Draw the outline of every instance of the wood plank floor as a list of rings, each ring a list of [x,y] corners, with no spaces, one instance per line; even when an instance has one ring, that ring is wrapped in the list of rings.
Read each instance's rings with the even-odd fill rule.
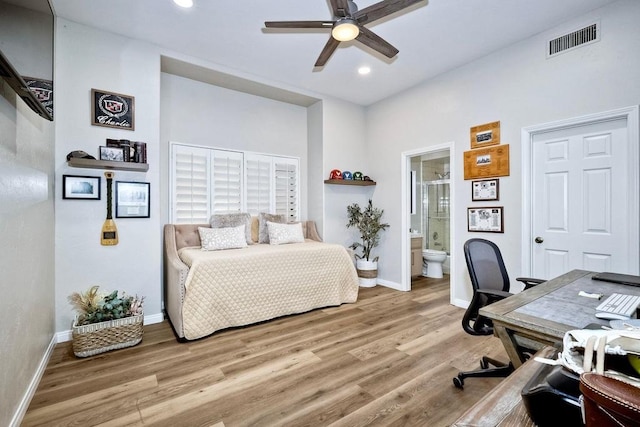
[[[58,344],[24,419],[22,426],[53,425],[94,426],[279,426],[448,426],[468,408],[499,383],[500,379],[468,379],[464,392],[455,388],[451,380],[459,370],[476,369],[480,355],[486,354],[507,361],[507,356],[496,337],[474,337],[464,333],[460,323],[464,310],[450,305],[448,275],[443,279],[420,279],[414,282],[412,292],[399,292],[380,286],[360,290],[358,302],[277,319],[248,327],[229,329],[197,341],[179,343],[167,322],[146,326],[143,342],[137,346],[82,359],[74,358],[70,343]]]

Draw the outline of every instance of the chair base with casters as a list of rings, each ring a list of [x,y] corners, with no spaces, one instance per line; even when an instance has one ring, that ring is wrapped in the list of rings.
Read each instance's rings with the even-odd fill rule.
[[[483,356],[480,361],[480,370],[466,371],[459,372],[457,376],[453,378],[453,383],[456,388],[463,389],[464,385],[464,379],[470,377],[508,377],[514,370],[514,365],[510,362],[506,364],[486,356]]]
[[[462,327],[469,335],[493,335],[493,325],[491,320],[479,314],[480,309],[510,296],[510,282],[500,250],[493,242],[483,239],[470,239],[465,243],[464,248],[465,257],[473,289],[473,297],[462,319]],[[513,363],[503,363],[485,356],[480,361],[480,370],[461,372],[452,380],[456,388],[462,389],[464,385],[464,379],[470,377],[507,377],[514,369]],[[544,280],[525,277],[518,277],[516,280],[524,284],[525,290],[529,289],[544,282]],[[522,348],[522,358],[529,349]]]

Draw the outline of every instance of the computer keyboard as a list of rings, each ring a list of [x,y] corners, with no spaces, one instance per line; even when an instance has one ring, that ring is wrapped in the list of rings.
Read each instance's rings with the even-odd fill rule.
[[[640,303],[640,296],[613,293],[595,309],[596,311],[605,312],[623,315],[629,317],[633,317],[637,308]]]

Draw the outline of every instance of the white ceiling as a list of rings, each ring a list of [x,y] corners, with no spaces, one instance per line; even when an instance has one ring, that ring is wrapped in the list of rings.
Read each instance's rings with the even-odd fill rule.
[[[307,94],[325,94],[363,105],[368,105],[518,41],[529,37],[616,0],[429,0],[425,0],[403,11],[367,26],[400,50],[399,54],[390,61],[356,42],[342,43],[322,69],[314,69],[314,64],[329,36],[328,31],[303,30],[277,31],[264,31],[264,20],[328,20],[332,18],[327,0],[195,0],[193,9],[182,9],[169,0],[118,0],[98,1],[76,0],[51,0],[56,16],[134,38],[149,41],[168,49],[217,64],[228,70],[237,70],[239,74],[256,76],[257,80],[279,82],[290,88],[298,88]],[[372,70],[368,76],[359,76],[356,69],[367,64]],[[375,4],[378,0],[358,0],[359,9]]]

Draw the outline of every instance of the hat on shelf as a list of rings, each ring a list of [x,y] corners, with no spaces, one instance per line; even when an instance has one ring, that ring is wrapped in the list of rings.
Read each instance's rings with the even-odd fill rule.
[[[71,152],[67,155],[67,161],[71,159],[72,158],[80,158],[91,159],[95,160],[95,158],[84,151],[80,150],[76,150]]]

